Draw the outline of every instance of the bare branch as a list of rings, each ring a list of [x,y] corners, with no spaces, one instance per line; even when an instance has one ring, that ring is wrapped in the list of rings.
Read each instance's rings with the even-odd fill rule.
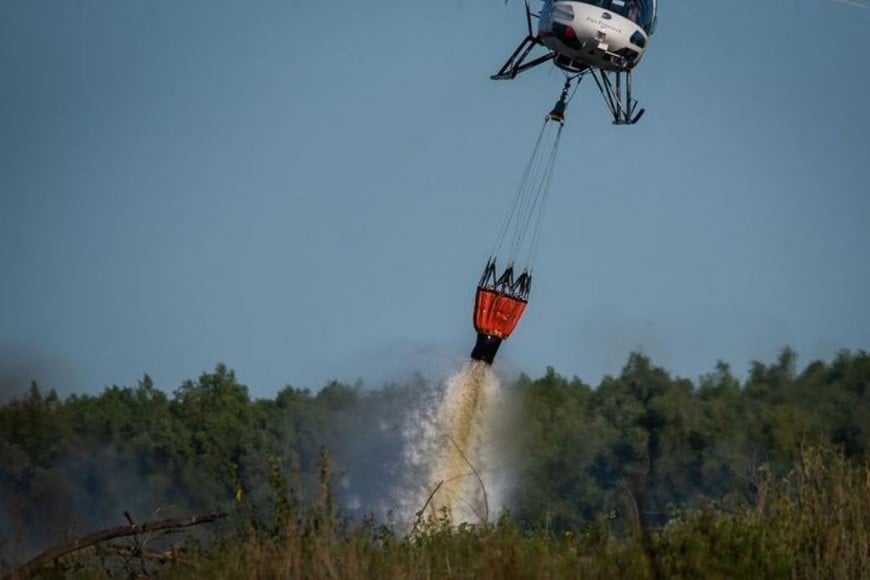
[[[224,512],[214,512],[184,519],[178,518],[170,518],[143,523],[138,525],[134,524],[116,527],[95,532],[73,541],[51,547],[21,566],[12,574],[7,576],[7,580],[12,578],[28,576],[40,568],[60,558],[100,543],[116,538],[132,536],[137,534],[161,530],[178,530],[184,528],[212,522],[225,518],[228,514]]]
[[[450,440],[456,448],[462,458],[470,468],[480,484],[483,495],[484,503],[484,509],[485,511],[483,519],[483,523],[488,523],[489,511],[488,498],[485,485],[479,473],[460,447],[453,438],[452,436],[448,435]]]
[[[422,517],[426,509],[431,501],[435,495],[445,482],[442,479],[434,488],[427,498],[426,501],[422,507],[416,514],[416,519],[414,525],[412,529],[412,534],[416,531],[418,526],[422,520]]]

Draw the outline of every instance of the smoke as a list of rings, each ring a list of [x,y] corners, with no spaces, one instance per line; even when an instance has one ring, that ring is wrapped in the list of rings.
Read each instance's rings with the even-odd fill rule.
[[[835,2],[854,7],[862,9],[867,9],[868,5],[862,3],[855,0],[834,0]]]
[[[284,410],[275,408],[268,427],[260,436],[271,437],[268,448],[282,457],[292,487],[310,499],[317,490],[317,450],[323,446],[329,450],[336,501],[345,517],[358,518],[371,517],[395,525],[397,531],[409,530],[425,505],[427,517],[449,514],[452,521],[476,523],[493,519],[505,506],[510,472],[505,459],[510,455],[498,430],[506,423],[506,396],[491,366],[472,360],[448,379],[427,379],[421,375],[377,390],[332,383],[314,395],[302,394]],[[5,498],[0,504],[0,538],[0,560],[19,561],[62,539],[121,523],[125,510],[140,520],[220,507],[224,494],[219,480],[195,460],[175,458],[173,447],[163,455],[154,443],[162,431],[143,435],[138,442],[100,434],[105,417],[101,412],[88,419],[92,433],[67,439],[54,432],[53,416],[46,416],[46,453],[32,458],[32,449],[19,440],[0,440],[0,490]],[[266,479],[266,454],[251,447],[239,460],[239,472],[251,494],[251,506],[263,509],[268,520],[270,491]],[[93,402],[94,410],[119,412],[116,402],[109,408],[106,402]],[[192,427],[179,425],[182,434]]]
[[[79,381],[79,373],[58,355],[46,349],[27,344],[15,343],[2,343],[0,347],[0,404],[4,404],[13,399],[26,395],[32,383],[37,383],[43,391],[54,389],[60,394],[71,392]]]
[[[125,523],[124,512],[128,512],[139,522],[157,517],[181,516],[189,512],[190,500],[176,492],[169,477],[160,485],[159,478],[146,478],[139,470],[140,456],[130,451],[121,452],[108,446],[75,447],[58,451],[59,456],[51,466],[28,464],[23,457],[15,459],[16,448],[0,442],[0,458],[8,463],[0,472],[0,489],[3,493],[3,500],[0,504],[0,560],[18,564],[49,546],[98,529],[102,529]],[[31,472],[28,477],[18,473],[22,465]]]

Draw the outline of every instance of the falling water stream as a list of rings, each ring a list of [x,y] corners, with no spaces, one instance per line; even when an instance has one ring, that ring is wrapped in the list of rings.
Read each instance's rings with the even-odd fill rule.
[[[447,380],[440,398],[434,402],[434,408],[426,425],[417,425],[422,435],[409,442],[411,455],[422,468],[421,479],[424,485],[418,485],[413,496],[414,511],[425,520],[442,520],[446,515],[452,523],[480,523],[488,521],[502,505],[500,478],[497,474],[498,456],[494,435],[501,395],[499,382],[491,367],[483,362],[471,360],[462,369]]]

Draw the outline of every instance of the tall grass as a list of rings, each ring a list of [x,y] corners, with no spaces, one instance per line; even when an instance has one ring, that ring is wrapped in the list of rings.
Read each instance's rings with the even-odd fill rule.
[[[707,577],[726,578],[745,577],[845,579],[870,578],[870,465],[854,466],[839,453],[810,448],[802,453],[795,468],[786,478],[776,478],[770,473],[764,473],[757,483],[757,496],[754,504],[733,511],[725,506],[711,506],[702,511],[684,515],[657,534],[655,551],[670,577]]]
[[[617,537],[607,516],[574,533],[519,526],[506,514],[496,523],[482,526],[452,525],[447,516],[427,521],[409,534],[372,520],[354,524],[339,519],[333,508],[326,469],[322,470],[323,486],[317,500],[306,506],[290,498],[278,478],[273,483],[276,500],[272,526],[253,523],[216,544],[185,555],[185,562],[162,567],[158,575],[168,578],[296,578],[331,579],[384,578],[518,578],[541,579],[574,578],[809,578],[842,579],[870,578],[870,465],[853,465],[837,452],[805,449],[793,471],[783,478],[762,472],[755,483],[756,497],[752,503],[713,503],[698,511],[676,512],[668,524],[656,530],[635,530]],[[76,577],[101,577],[108,574],[105,568],[92,567],[77,570]]]

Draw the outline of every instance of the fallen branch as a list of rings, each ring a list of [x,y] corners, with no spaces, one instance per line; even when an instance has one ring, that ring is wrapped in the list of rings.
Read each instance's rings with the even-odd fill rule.
[[[118,538],[131,536],[141,533],[163,530],[178,530],[184,528],[212,522],[225,518],[228,514],[222,511],[194,516],[186,519],[180,518],[170,518],[143,523],[116,527],[95,532],[73,541],[51,547],[21,566],[12,574],[6,577],[6,580],[17,577],[26,577],[39,569],[60,558],[106,541]]]
[[[161,564],[172,562],[176,562],[190,566],[195,568],[195,562],[191,559],[183,557],[180,550],[176,547],[171,548],[165,551],[157,551],[144,548],[140,549],[133,546],[120,544],[108,544],[101,548],[106,553],[120,557],[131,558],[139,558],[156,561]]]

